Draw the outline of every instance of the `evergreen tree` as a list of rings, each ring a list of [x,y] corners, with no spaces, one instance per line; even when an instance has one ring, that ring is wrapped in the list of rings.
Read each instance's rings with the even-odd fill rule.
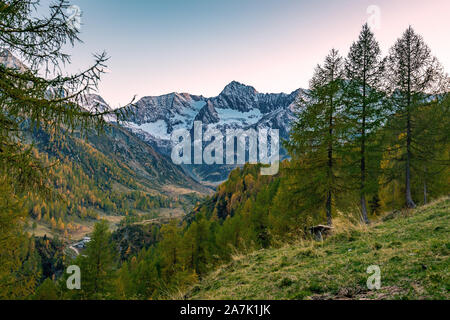
[[[96,110],[86,110],[81,107],[89,90],[94,90],[104,69],[107,58],[105,53],[96,56],[95,63],[84,71],[74,75],[65,75],[61,67],[70,62],[70,56],[62,51],[64,45],[73,45],[79,41],[79,30],[72,28],[66,11],[70,5],[67,0],[58,0],[51,5],[48,17],[40,17],[39,0],[0,0],[0,175],[1,187],[4,183],[13,187],[6,189],[0,188],[0,205],[1,242],[0,255],[0,296],[7,292],[10,297],[23,297],[30,292],[29,288],[33,286],[32,281],[21,280],[25,275],[19,273],[25,263],[27,255],[22,253],[21,247],[24,236],[18,227],[24,216],[22,197],[30,198],[32,192],[47,195],[52,191],[48,188],[46,176],[49,166],[44,164],[34,152],[32,147],[26,144],[24,129],[44,128],[53,134],[63,130],[96,128],[101,129],[105,124],[103,113]],[[113,112],[120,121],[123,110]]]
[[[182,266],[181,251],[182,250],[181,231],[177,224],[177,220],[172,220],[169,224],[165,225],[161,228],[161,235],[162,239],[159,246],[161,259],[162,260],[163,274],[166,280],[171,278],[176,272],[180,270]]]
[[[32,154],[31,149],[23,143],[22,127],[35,128],[39,127],[58,132],[63,124],[66,129],[76,129],[101,128],[106,124],[102,116],[106,113],[96,112],[97,108],[89,110],[81,108],[88,92],[95,89],[104,70],[107,57],[105,53],[97,55],[94,65],[81,73],[67,76],[63,74],[60,67],[70,61],[70,56],[61,50],[67,44],[73,45],[80,40],[78,37],[79,31],[69,23],[66,11],[70,5],[67,0],[59,0],[50,7],[50,17],[37,18],[39,1],[33,0],[16,1],[12,0],[2,0],[0,4],[0,139],[0,173],[14,177],[16,189],[25,188],[32,190],[34,186],[45,187],[42,175],[44,168],[39,160]],[[123,110],[113,113],[120,117]],[[14,55],[21,58],[20,62]]]
[[[88,244],[86,249],[82,256],[79,256],[78,261],[81,271],[81,289],[83,294],[83,298],[94,299],[101,299],[108,298],[112,291],[112,287],[114,279],[114,275],[116,263],[116,252],[113,247],[111,240],[111,234],[108,229],[108,224],[104,219],[102,221],[96,224],[92,233],[91,240]]]
[[[347,83],[346,88],[346,107],[345,114],[350,122],[349,129],[349,140],[347,143],[349,153],[359,164],[359,177],[357,178],[358,184],[362,217],[365,223],[369,223],[367,208],[366,193],[377,184],[376,176],[372,174],[375,168],[368,168],[368,164],[370,160],[370,152],[373,152],[374,137],[377,129],[382,125],[385,114],[382,107],[383,94],[381,90],[382,80],[384,69],[384,61],[381,57],[381,51],[378,43],[368,25],[364,24],[358,40],[353,43],[345,63],[345,67]],[[352,170],[355,167],[352,162],[348,169]],[[358,150],[356,155],[351,151]]]
[[[59,290],[56,284],[49,278],[48,278],[37,288],[36,293],[33,298],[35,300],[58,300],[59,298]]]
[[[342,139],[344,131],[344,122],[341,114],[342,104],[344,71],[343,66],[343,60],[338,51],[333,49],[326,58],[323,66],[318,65],[310,84],[310,90],[305,92],[299,103],[299,109],[298,116],[291,130],[290,140],[286,145],[289,151],[299,163],[297,172],[299,176],[297,188],[299,188],[298,193],[302,197],[303,207],[298,210],[319,209],[324,203],[328,225],[332,225],[332,213],[333,199],[337,192],[341,191],[343,186],[338,170],[341,163]]]
[[[401,159],[404,163],[405,181],[405,199],[407,208],[414,208],[416,205],[412,198],[411,189],[411,169],[414,149],[418,142],[414,134],[415,125],[414,114],[420,106],[424,104],[430,99],[433,94],[445,92],[449,91],[447,79],[443,75],[442,69],[437,60],[432,54],[422,37],[415,32],[412,27],[409,27],[390,50],[387,62],[386,73],[388,82],[388,86],[391,92],[393,104],[395,108],[396,122],[392,122],[393,128],[398,130],[406,137],[403,139],[404,155]]]
[[[40,276],[39,270],[36,269],[36,255],[33,244],[22,231],[22,225],[25,220],[26,214],[23,208],[23,204],[17,198],[9,196],[13,191],[11,187],[13,183],[9,177],[4,177],[0,176],[0,273],[0,299],[23,299],[33,293]]]
[[[415,142],[413,150],[414,156],[411,162],[411,170],[415,173],[416,179],[412,181],[412,188],[417,196],[421,193],[423,194],[423,204],[427,204],[430,197],[445,194],[448,190],[449,169],[450,159],[449,154],[450,132],[448,128],[450,113],[450,96],[447,94],[436,100],[419,107],[412,118],[415,124]]]

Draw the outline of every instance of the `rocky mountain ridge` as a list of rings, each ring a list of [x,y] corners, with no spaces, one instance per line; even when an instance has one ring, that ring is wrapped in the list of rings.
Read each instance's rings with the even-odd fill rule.
[[[302,90],[299,89],[289,94],[283,93],[276,94],[270,93],[259,93],[255,88],[232,80],[217,97],[207,98],[186,93],[172,93],[165,95],[153,97],[142,97],[130,110],[130,116],[123,125],[163,154],[170,155],[172,147],[171,135],[174,130],[181,129],[192,130],[194,121],[201,121],[205,128],[219,129],[223,133],[230,128],[246,130],[250,128],[257,129],[266,128],[279,129],[281,139],[287,139],[292,121],[295,119],[296,100]],[[225,169],[214,166],[206,168],[188,165],[184,168],[197,179],[215,182],[224,180],[232,166]],[[215,171],[220,171],[220,174],[209,175]],[[286,152],[282,150],[282,155]]]

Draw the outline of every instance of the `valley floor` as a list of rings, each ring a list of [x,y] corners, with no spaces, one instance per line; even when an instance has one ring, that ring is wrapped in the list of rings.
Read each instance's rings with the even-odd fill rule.
[[[423,207],[407,212],[393,213],[367,227],[355,227],[337,231],[323,242],[306,241],[276,249],[261,250],[247,256],[236,257],[232,263],[219,269],[190,290],[183,298],[188,299],[339,299],[450,299],[450,240],[449,236],[450,216],[450,198],[445,198]],[[367,268],[372,265],[380,266],[381,288],[377,290],[369,290],[366,283],[371,274],[367,274]]]

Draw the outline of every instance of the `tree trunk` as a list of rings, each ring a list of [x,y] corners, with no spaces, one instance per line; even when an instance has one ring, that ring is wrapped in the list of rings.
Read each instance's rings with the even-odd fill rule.
[[[416,206],[413,200],[412,201],[411,190],[411,174],[410,170],[411,152],[411,128],[410,111],[408,110],[407,131],[407,149],[406,170],[406,182],[405,180],[406,186],[406,204],[407,208],[415,208]]]
[[[410,170],[411,152],[412,131],[411,128],[411,73],[410,75],[411,65],[410,59],[408,56],[408,81],[407,104],[407,148],[406,171],[405,177],[406,189],[406,195],[405,193],[406,201],[406,208],[415,208],[416,206],[412,199],[411,192],[411,172]]]
[[[328,186],[326,206],[327,223],[330,227],[332,224],[332,177],[333,175],[332,170],[333,164],[332,160],[333,154],[333,146],[332,142],[333,132],[333,99],[331,96],[330,103],[330,107],[329,126],[329,130],[328,153],[328,180],[327,182]]]
[[[370,222],[368,218],[366,203],[366,199],[364,194],[362,194],[361,197],[360,201],[361,203],[361,207],[363,222],[366,224],[370,224]]]
[[[424,183],[424,203],[426,206],[427,202],[427,186],[425,181]]]
[[[424,182],[424,191],[423,189],[424,193],[424,203],[426,206],[427,202],[427,188],[426,179]]]
[[[361,184],[360,189],[361,199],[361,211],[364,223],[369,224],[369,222],[366,205],[365,192],[366,165],[365,149],[366,137],[366,80],[364,74],[363,95],[362,120],[361,135],[361,168],[360,166],[361,172]]]
[[[332,219],[331,210],[331,206],[332,198],[331,200],[332,195],[331,191],[328,191],[327,195],[326,210],[327,220],[327,224],[330,226],[332,226]]]

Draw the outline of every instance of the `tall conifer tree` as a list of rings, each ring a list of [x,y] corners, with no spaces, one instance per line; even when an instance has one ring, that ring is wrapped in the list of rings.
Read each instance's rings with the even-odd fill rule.
[[[412,198],[411,187],[411,167],[413,159],[415,144],[418,143],[414,134],[415,125],[414,114],[419,107],[431,99],[431,95],[442,92],[448,91],[448,86],[441,67],[422,37],[415,32],[411,26],[410,26],[397,41],[390,51],[387,61],[386,73],[389,87],[397,119],[397,128],[405,136],[404,143],[404,158],[403,156],[405,175],[405,200],[407,208],[414,208],[416,205]]]
[[[376,185],[376,178],[369,176],[373,172],[368,167],[370,152],[372,148],[374,134],[376,130],[382,123],[384,112],[383,114],[382,101],[383,95],[380,89],[382,83],[384,68],[384,61],[381,56],[381,51],[378,43],[368,25],[366,23],[362,28],[358,41],[354,42],[351,47],[345,65],[345,69],[347,82],[346,89],[346,109],[345,113],[350,123],[349,128],[349,150],[357,149],[357,153],[354,157],[359,164],[359,178],[356,174],[359,184],[360,203],[362,216],[365,223],[369,223],[367,208],[366,194],[368,190],[368,185]],[[369,177],[372,181],[367,181]],[[350,169],[354,167],[351,164]]]
[[[107,298],[112,291],[116,261],[116,253],[111,241],[111,234],[108,228],[108,223],[104,220],[103,220],[95,225],[91,240],[88,244],[86,249],[82,256],[79,256],[79,261],[81,272],[81,289],[84,294],[84,298],[93,299],[102,299]]]
[[[333,49],[326,57],[323,66],[318,65],[310,84],[310,89],[304,93],[299,102],[299,110],[298,117],[291,131],[290,141],[286,145],[289,151],[299,162],[299,168],[298,193],[304,195],[303,199],[304,207],[298,210],[317,209],[324,205],[328,224],[332,225],[332,215],[333,199],[343,186],[340,180],[337,167],[340,163],[341,140],[343,129],[342,117],[340,113],[342,108],[342,93],[344,71],[343,66],[343,60],[338,51]]]
[[[0,0],[0,183],[12,186],[7,188],[0,188],[0,205],[0,223],[2,232],[6,237],[0,239],[0,264],[6,267],[0,269],[0,291],[15,290],[25,292],[18,271],[23,260],[16,248],[23,237],[17,229],[21,219],[25,219],[25,212],[22,197],[31,198],[31,193],[47,194],[51,191],[46,183],[46,166],[26,143],[23,132],[27,129],[42,128],[53,134],[62,130],[96,128],[100,129],[106,124],[103,117],[104,113],[93,110],[82,109],[88,90],[95,90],[107,60],[106,53],[95,56],[95,61],[92,66],[77,74],[65,74],[61,67],[70,62],[70,56],[62,50],[67,45],[73,45],[79,41],[80,30],[74,28],[67,11],[71,4],[66,0],[56,0],[50,5],[48,16],[41,16],[40,0]],[[112,112],[120,119],[124,109]]]

